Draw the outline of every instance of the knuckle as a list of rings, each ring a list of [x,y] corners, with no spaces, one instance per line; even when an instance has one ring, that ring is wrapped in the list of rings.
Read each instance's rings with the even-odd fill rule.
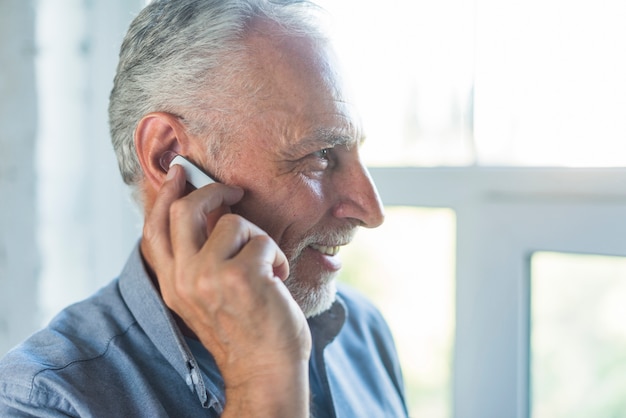
[[[226,283],[231,284],[238,284],[245,280],[249,276],[251,272],[249,267],[247,264],[241,263],[231,262],[224,272],[224,275],[226,279]]]
[[[260,247],[271,246],[275,245],[274,244],[274,240],[269,236],[264,234],[259,234],[251,238],[252,243],[253,242]]]
[[[154,242],[157,236],[155,229],[152,226],[149,222],[145,222],[143,228],[142,235],[142,239],[152,243]]]
[[[190,210],[190,206],[186,199],[180,199],[173,202],[170,206],[169,210],[171,219],[177,219],[186,216]]]
[[[235,214],[229,213],[225,213],[227,214],[222,215],[218,221],[218,225],[225,227],[228,229],[239,229],[244,226],[245,220],[240,216]]]
[[[251,238],[249,244],[255,253],[260,256],[263,255],[272,254],[275,252],[280,252],[278,245],[269,235],[261,234],[262,235],[257,235]]]
[[[175,280],[174,279],[172,289],[173,287],[173,292],[177,297],[178,298],[186,299],[189,295],[190,293],[188,284],[185,281],[181,280]]]

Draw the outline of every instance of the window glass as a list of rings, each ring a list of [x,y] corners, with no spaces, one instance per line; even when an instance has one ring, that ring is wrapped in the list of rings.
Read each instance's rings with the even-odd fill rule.
[[[356,0],[320,0],[333,17],[338,51],[356,95],[369,139],[363,153],[368,164],[387,166],[448,166],[452,165],[523,166],[625,166],[626,158],[622,143],[626,133],[626,117],[626,2],[619,0],[532,0],[523,2],[507,0],[391,0],[385,3]]]
[[[359,231],[353,243],[342,250],[343,267],[340,279],[367,294],[382,312],[389,324],[396,342],[407,388],[407,397],[411,416],[422,416],[434,418],[451,417],[452,360],[455,308],[455,213],[449,209],[434,209],[394,207],[386,209],[386,219],[384,227]]]
[[[623,139],[626,135],[626,53],[626,2],[619,0],[596,1],[592,0],[533,0],[525,1],[477,0],[476,5],[475,116],[475,135],[478,163],[487,165],[626,166]]]
[[[626,328],[623,323],[626,316],[626,257],[593,256],[556,253],[537,253],[532,257],[531,272],[531,400],[532,418],[568,417],[573,418],[626,416]]]
[[[439,0],[435,1],[391,0],[385,3],[359,0],[333,1],[319,1],[333,18],[333,28],[339,57],[345,68],[348,83],[353,87],[368,139],[364,151],[364,158],[369,165],[388,166],[416,165],[421,166],[450,165],[466,165],[474,163],[471,136],[471,101],[473,45],[473,23],[472,2],[465,0]]]

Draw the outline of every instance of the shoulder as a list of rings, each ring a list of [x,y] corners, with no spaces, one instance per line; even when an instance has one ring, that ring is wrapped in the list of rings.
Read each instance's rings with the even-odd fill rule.
[[[3,404],[14,403],[25,405],[34,402],[46,402],[48,405],[55,402],[54,397],[68,378],[76,380],[85,379],[84,384],[95,377],[84,375],[91,364],[95,364],[107,351],[116,338],[125,334],[135,324],[132,316],[125,308],[117,287],[116,280],[90,298],[64,309],[43,329],[33,335],[0,360],[0,412]]]
[[[363,294],[359,291],[348,285],[343,283],[338,283],[338,296],[345,306],[347,311],[347,320],[376,328],[381,327],[387,329],[387,324],[378,308]]]
[[[380,411],[374,416],[407,416],[404,400],[404,385],[398,356],[391,330],[377,307],[366,297],[358,291],[345,285],[338,284],[338,298],[345,306],[346,320],[334,344],[329,345],[327,361],[337,384],[346,388],[342,396],[350,397],[347,393],[360,393],[359,398],[362,406],[364,399],[373,399],[372,394],[386,393],[385,398],[369,404],[373,409],[382,408],[387,412]],[[361,382],[357,386],[355,382]]]
[[[385,357],[396,358],[396,350],[394,341],[391,330],[379,309],[367,297],[357,290],[345,284],[340,283],[338,286],[338,298],[344,305],[346,309],[346,321],[344,326],[339,335],[340,339],[345,343],[350,345],[357,344],[357,345],[366,344],[372,349],[378,352]]]
[[[83,361],[101,355],[107,348],[113,339],[125,333],[136,322],[124,303],[115,280],[87,299],[69,306],[56,315],[47,326],[32,336],[13,350],[0,364],[4,365],[11,360],[20,360],[42,365],[49,368],[62,367],[72,362]]]

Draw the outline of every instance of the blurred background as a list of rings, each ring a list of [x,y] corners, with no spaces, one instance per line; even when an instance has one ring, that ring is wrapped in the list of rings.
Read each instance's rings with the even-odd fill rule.
[[[626,3],[620,0],[387,0],[326,0],[337,48],[355,92],[368,136],[363,152],[387,209],[385,226],[359,233],[354,244],[342,252],[345,266],[341,279],[369,294],[390,323],[403,365],[411,416],[439,418],[492,418],[626,417],[626,221]],[[146,0],[0,0],[0,355],[49,321],[63,306],[86,297],[117,275],[140,234],[141,219],[119,175],[108,132],[106,109],[121,40],[130,21]]]

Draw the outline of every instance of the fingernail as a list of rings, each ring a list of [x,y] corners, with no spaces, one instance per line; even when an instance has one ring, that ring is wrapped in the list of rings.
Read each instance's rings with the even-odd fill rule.
[[[231,186],[232,192],[235,195],[233,196],[239,198],[240,200],[243,196],[245,192],[243,188],[236,186]]]
[[[175,176],[176,175],[175,170],[177,170],[178,169],[176,165],[170,167],[168,171],[167,170],[166,181],[172,180]]]

